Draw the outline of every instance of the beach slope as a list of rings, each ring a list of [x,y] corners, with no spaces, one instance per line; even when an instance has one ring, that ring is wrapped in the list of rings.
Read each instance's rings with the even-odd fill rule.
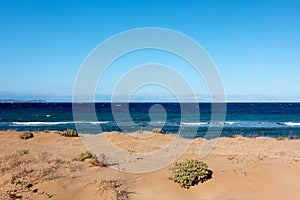
[[[300,195],[300,140],[279,140],[272,138],[246,138],[242,137],[228,138],[217,138],[214,147],[207,156],[203,158],[213,172],[212,179],[187,189],[182,188],[171,180],[172,172],[169,165],[160,170],[147,173],[127,173],[107,167],[94,166],[92,160],[87,160],[83,162],[74,159],[79,154],[87,150],[82,142],[84,137],[98,137],[91,135],[81,135],[77,137],[64,137],[54,132],[34,132],[34,137],[27,140],[19,139],[19,132],[13,131],[1,131],[0,136],[0,199],[14,199],[18,198],[29,199],[140,199],[144,200],[157,199],[171,199],[175,200],[186,199],[290,199],[299,199]],[[175,137],[170,135],[155,134],[149,137],[134,137],[115,132],[102,134],[113,144],[128,151],[145,153],[157,150],[170,142]],[[192,145],[178,160],[199,159],[199,151],[205,140],[201,138],[193,139]]]

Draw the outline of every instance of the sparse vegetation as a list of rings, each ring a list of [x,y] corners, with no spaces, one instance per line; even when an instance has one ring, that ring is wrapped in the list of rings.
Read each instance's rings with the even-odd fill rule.
[[[19,149],[21,150],[16,151],[16,155],[18,156],[22,156],[29,153],[29,150],[23,149]]]
[[[24,132],[19,135],[20,138],[26,140],[30,138],[33,138],[34,136],[32,132],[28,131]]]
[[[20,149],[13,153],[8,154],[0,155],[0,174],[1,178],[6,173],[10,179],[6,178],[6,182],[0,190],[0,199],[36,199],[34,198],[27,198],[38,192],[37,184],[43,181],[49,181],[63,176],[57,171],[60,168],[66,168],[68,163],[65,163],[61,158],[46,152],[39,153],[38,158],[25,149]]]
[[[136,151],[131,149],[127,149],[127,152],[131,154],[137,153],[136,152]]]
[[[99,154],[98,159],[100,162],[106,165],[107,165],[106,156],[105,154]]]
[[[201,161],[191,159],[193,160],[187,160],[183,162],[176,162],[173,167],[172,169],[173,171],[173,175],[172,180],[177,183],[179,183],[181,187],[188,189],[192,186],[197,185],[200,181],[201,183],[211,178],[212,174],[212,171],[208,169],[208,168],[207,164]]]
[[[74,160],[84,162],[85,160],[90,159],[90,163],[94,166],[106,167],[107,166],[105,162],[105,155],[103,154],[99,154],[102,156],[99,158],[94,154],[88,151],[87,151],[85,152],[84,152],[76,156]]]
[[[162,129],[158,128],[154,128],[152,131],[152,132],[157,134],[160,133],[160,134],[164,133]]]
[[[54,196],[50,193],[45,193],[45,194],[49,200],[51,198]]]
[[[78,137],[78,132],[76,130],[68,129],[64,131],[59,133],[61,135],[67,137]]]
[[[128,200],[129,198],[128,194],[131,192],[127,192],[123,185],[122,185],[120,181],[108,180],[101,180],[100,182],[100,186],[99,190],[105,197],[104,193],[107,192],[112,191],[114,193],[115,199],[120,200]]]
[[[276,138],[279,142],[280,140],[284,140],[287,139],[281,136],[279,136]]]
[[[10,182],[12,186],[11,185],[11,189],[6,191],[6,193],[10,199],[22,199],[21,193],[33,193],[37,192],[37,189],[32,189],[33,185],[33,184],[28,181],[28,179],[23,178],[17,175],[13,175],[11,178]]]
[[[92,159],[92,158],[96,159],[96,156],[90,152],[88,151],[81,153],[77,156],[76,156],[75,160],[78,161],[82,161],[82,162],[86,160],[87,159]]]

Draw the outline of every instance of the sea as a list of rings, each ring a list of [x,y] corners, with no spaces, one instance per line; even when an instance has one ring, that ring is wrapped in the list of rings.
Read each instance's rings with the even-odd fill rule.
[[[116,131],[131,132],[143,130],[151,130],[155,128],[163,129],[164,134],[178,134],[178,132],[183,132],[188,133],[194,131],[196,137],[205,137],[209,128],[216,125],[211,121],[213,103],[184,103],[186,117],[182,118],[182,103],[85,103],[74,105],[71,103],[50,103],[6,102],[0,104],[0,130],[9,130],[26,131],[24,130],[38,131],[53,130],[62,131],[66,129],[76,129],[80,133],[98,134],[109,131]],[[249,137],[277,137],[300,138],[300,103],[227,103],[225,120],[222,125],[222,130],[220,136],[232,137],[238,135]],[[76,118],[74,115],[74,106],[81,109],[76,109]]]

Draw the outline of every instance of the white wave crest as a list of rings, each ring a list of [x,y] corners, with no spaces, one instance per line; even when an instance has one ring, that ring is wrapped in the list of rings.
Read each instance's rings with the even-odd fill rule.
[[[207,125],[210,123],[206,122],[182,122],[181,125],[186,126],[196,126],[203,125]]]
[[[53,125],[66,124],[73,123],[71,122],[12,122],[12,124],[17,125],[25,125],[23,126],[32,125]]]
[[[237,124],[237,122],[224,122],[225,125],[232,125]]]
[[[300,126],[300,123],[292,122],[285,122],[281,123],[277,123],[281,125],[294,126]]]
[[[109,121],[94,121],[96,122],[91,121],[89,122],[80,122],[83,123],[96,124],[102,124],[109,123]]]
[[[96,122],[92,121],[68,121],[64,122],[12,122],[13,125],[28,126],[34,126],[51,125],[56,125],[73,124],[101,124],[108,123],[108,121],[94,121]]]

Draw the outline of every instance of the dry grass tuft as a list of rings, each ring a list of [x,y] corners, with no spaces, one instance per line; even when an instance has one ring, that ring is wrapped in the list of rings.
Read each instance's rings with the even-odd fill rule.
[[[69,137],[78,137],[78,132],[76,130],[68,129],[62,132],[60,132],[58,133],[62,136]]]
[[[111,196],[113,196],[115,200],[128,200],[130,192],[126,191],[126,189],[120,181],[110,180],[101,180],[100,183],[99,190],[102,198],[105,199],[106,197],[106,195]],[[107,194],[108,193],[110,194]]]
[[[43,181],[48,180],[52,180],[64,176],[58,173],[58,168],[67,168],[67,163],[63,159],[53,155],[47,152],[43,152],[38,155],[38,158],[34,157],[29,151],[30,150],[21,149],[13,153],[9,154],[0,156],[0,177],[6,174],[10,176],[10,180],[5,182],[3,186],[4,190],[2,188],[0,191],[0,199],[19,199],[17,198],[25,199],[29,196],[31,196],[38,191],[37,184]]]
[[[26,140],[30,138],[33,138],[34,136],[32,132],[28,131],[24,132],[19,135],[20,138]]]
[[[105,156],[104,154],[100,154],[99,157],[92,153],[88,151],[85,152],[81,153],[74,158],[74,160],[84,162],[85,160],[89,160],[89,163],[91,163],[93,167],[94,166],[106,167],[107,165],[105,161]]]

